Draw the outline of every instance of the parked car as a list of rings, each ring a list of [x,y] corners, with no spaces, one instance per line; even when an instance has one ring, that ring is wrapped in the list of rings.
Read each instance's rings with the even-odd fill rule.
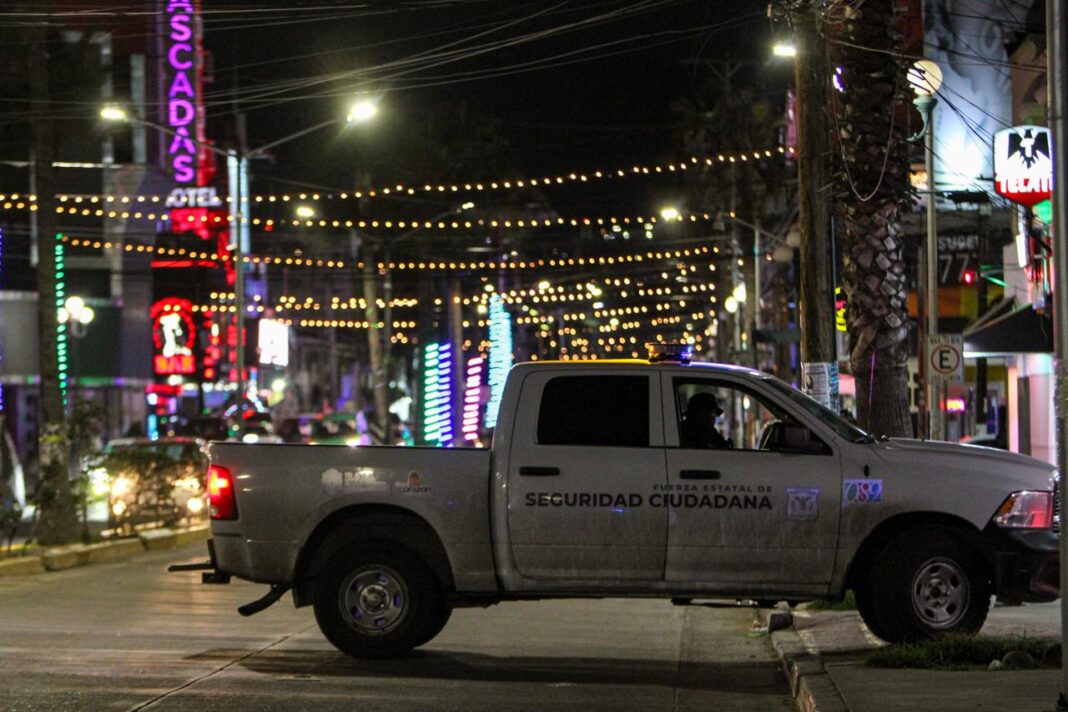
[[[203,482],[208,463],[205,441],[193,438],[177,437],[154,440],[143,438],[124,438],[113,440],[106,445],[101,456],[89,474],[93,489],[106,496],[110,524],[114,529],[129,530],[138,525],[147,523],[174,524],[185,518],[201,516],[206,510]]]

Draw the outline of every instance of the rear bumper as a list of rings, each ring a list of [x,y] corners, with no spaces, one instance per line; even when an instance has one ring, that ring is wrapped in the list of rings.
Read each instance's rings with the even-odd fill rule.
[[[255,582],[273,584],[290,584],[292,580],[293,564],[295,557],[295,543],[290,541],[259,541],[247,539],[238,533],[229,533],[213,531],[213,541],[219,568],[236,577]]]
[[[989,526],[983,534],[992,554],[995,571],[996,595],[1001,602],[1047,602],[1059,598],[1060,573],[1060,553],[1058,536],[1050,530],[1004,530]]]

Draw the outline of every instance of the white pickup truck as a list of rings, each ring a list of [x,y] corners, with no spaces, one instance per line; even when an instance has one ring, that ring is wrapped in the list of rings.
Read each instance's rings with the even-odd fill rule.
[[[1044,462],[992,449],[935,442],[875,439],[775,377],[743,367],[656,360],[517,364],[508,377],[491,450],[213,443],[207,484],[212,514],[211,562],[174,568],[203,568],[205,582],[225,583],[233,576],[272,586],[265,597],[240,609],[246,616],[265,608],[291,589],[296,606],[312,605],[321,630],[338,649],[357,657],[397,656],[430,640],[443,628],[453,608],[552,597],[662,597],[682,604],[696,598],[736,598],[764,603],[840,598],[851,588],[869,629],[888,641],[913,641],[949,632],[975,632],[982,626],[994,595],[1005,601],[1050,601],[1058,596],[1059,555],[1054,523],[1054,469]]]

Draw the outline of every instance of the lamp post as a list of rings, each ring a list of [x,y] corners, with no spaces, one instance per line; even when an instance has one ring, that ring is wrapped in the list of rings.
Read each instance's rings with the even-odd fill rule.
[[[353,124],[368,121],[377,114],[377,103],[366,99],[352,103],[345,119],[332,118],[258,147],[250,151],[224,150],[213,145],[188,136],[183,138],[226,159],[230,186],[229,219],[231,235],[231,247],[235,257],[235,303],[236,353],[235,357],[236,375],[236,399],[239,417],[243,409],[246,386],[244,372],[245,368],[244,347],[245,299],[244,266],[250,243],[248,213],[249,160],[263,155],[272,149],[327,127],[342,123]],[[174,137],[177,133],[170,128],[157,123],[134,117],[123,107],[115,105],[104,105],[99,114],[103,120],[148,126]]]
[[[920,112],[924,122],[923,129],[925,153],[925,165],[927,188],[925,261],[917,263],[923,266],[925,315],[918,315],[919,331],[918,347],[920,375],[926,396],[921,400],[919,423],[920,435],[939,439],[943,438],[943,421],[940,388],[929,381],[928,340],[939,333],[938,322],[938,289],[937,226],[934,151],[934,109],[937,103],[934,95],[942,83],[942,72],[935,62],[926,59],[915,62],[907,76],[915,94],[914,104]]]

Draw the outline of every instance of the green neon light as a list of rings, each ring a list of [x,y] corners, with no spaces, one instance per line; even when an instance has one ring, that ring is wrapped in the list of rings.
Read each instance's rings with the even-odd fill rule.
[[[69,375],[67,352],[68,348],[66,324],[57,322],[56,338],[57,350],[57,367],[58,377],[64,408],[68,406],[67,394]],[[64,305],[66,296],[65,269],[65,258],[62,233],[56,233],[55,257],[54,270],[56,280],[55,293],[57,310]]]

